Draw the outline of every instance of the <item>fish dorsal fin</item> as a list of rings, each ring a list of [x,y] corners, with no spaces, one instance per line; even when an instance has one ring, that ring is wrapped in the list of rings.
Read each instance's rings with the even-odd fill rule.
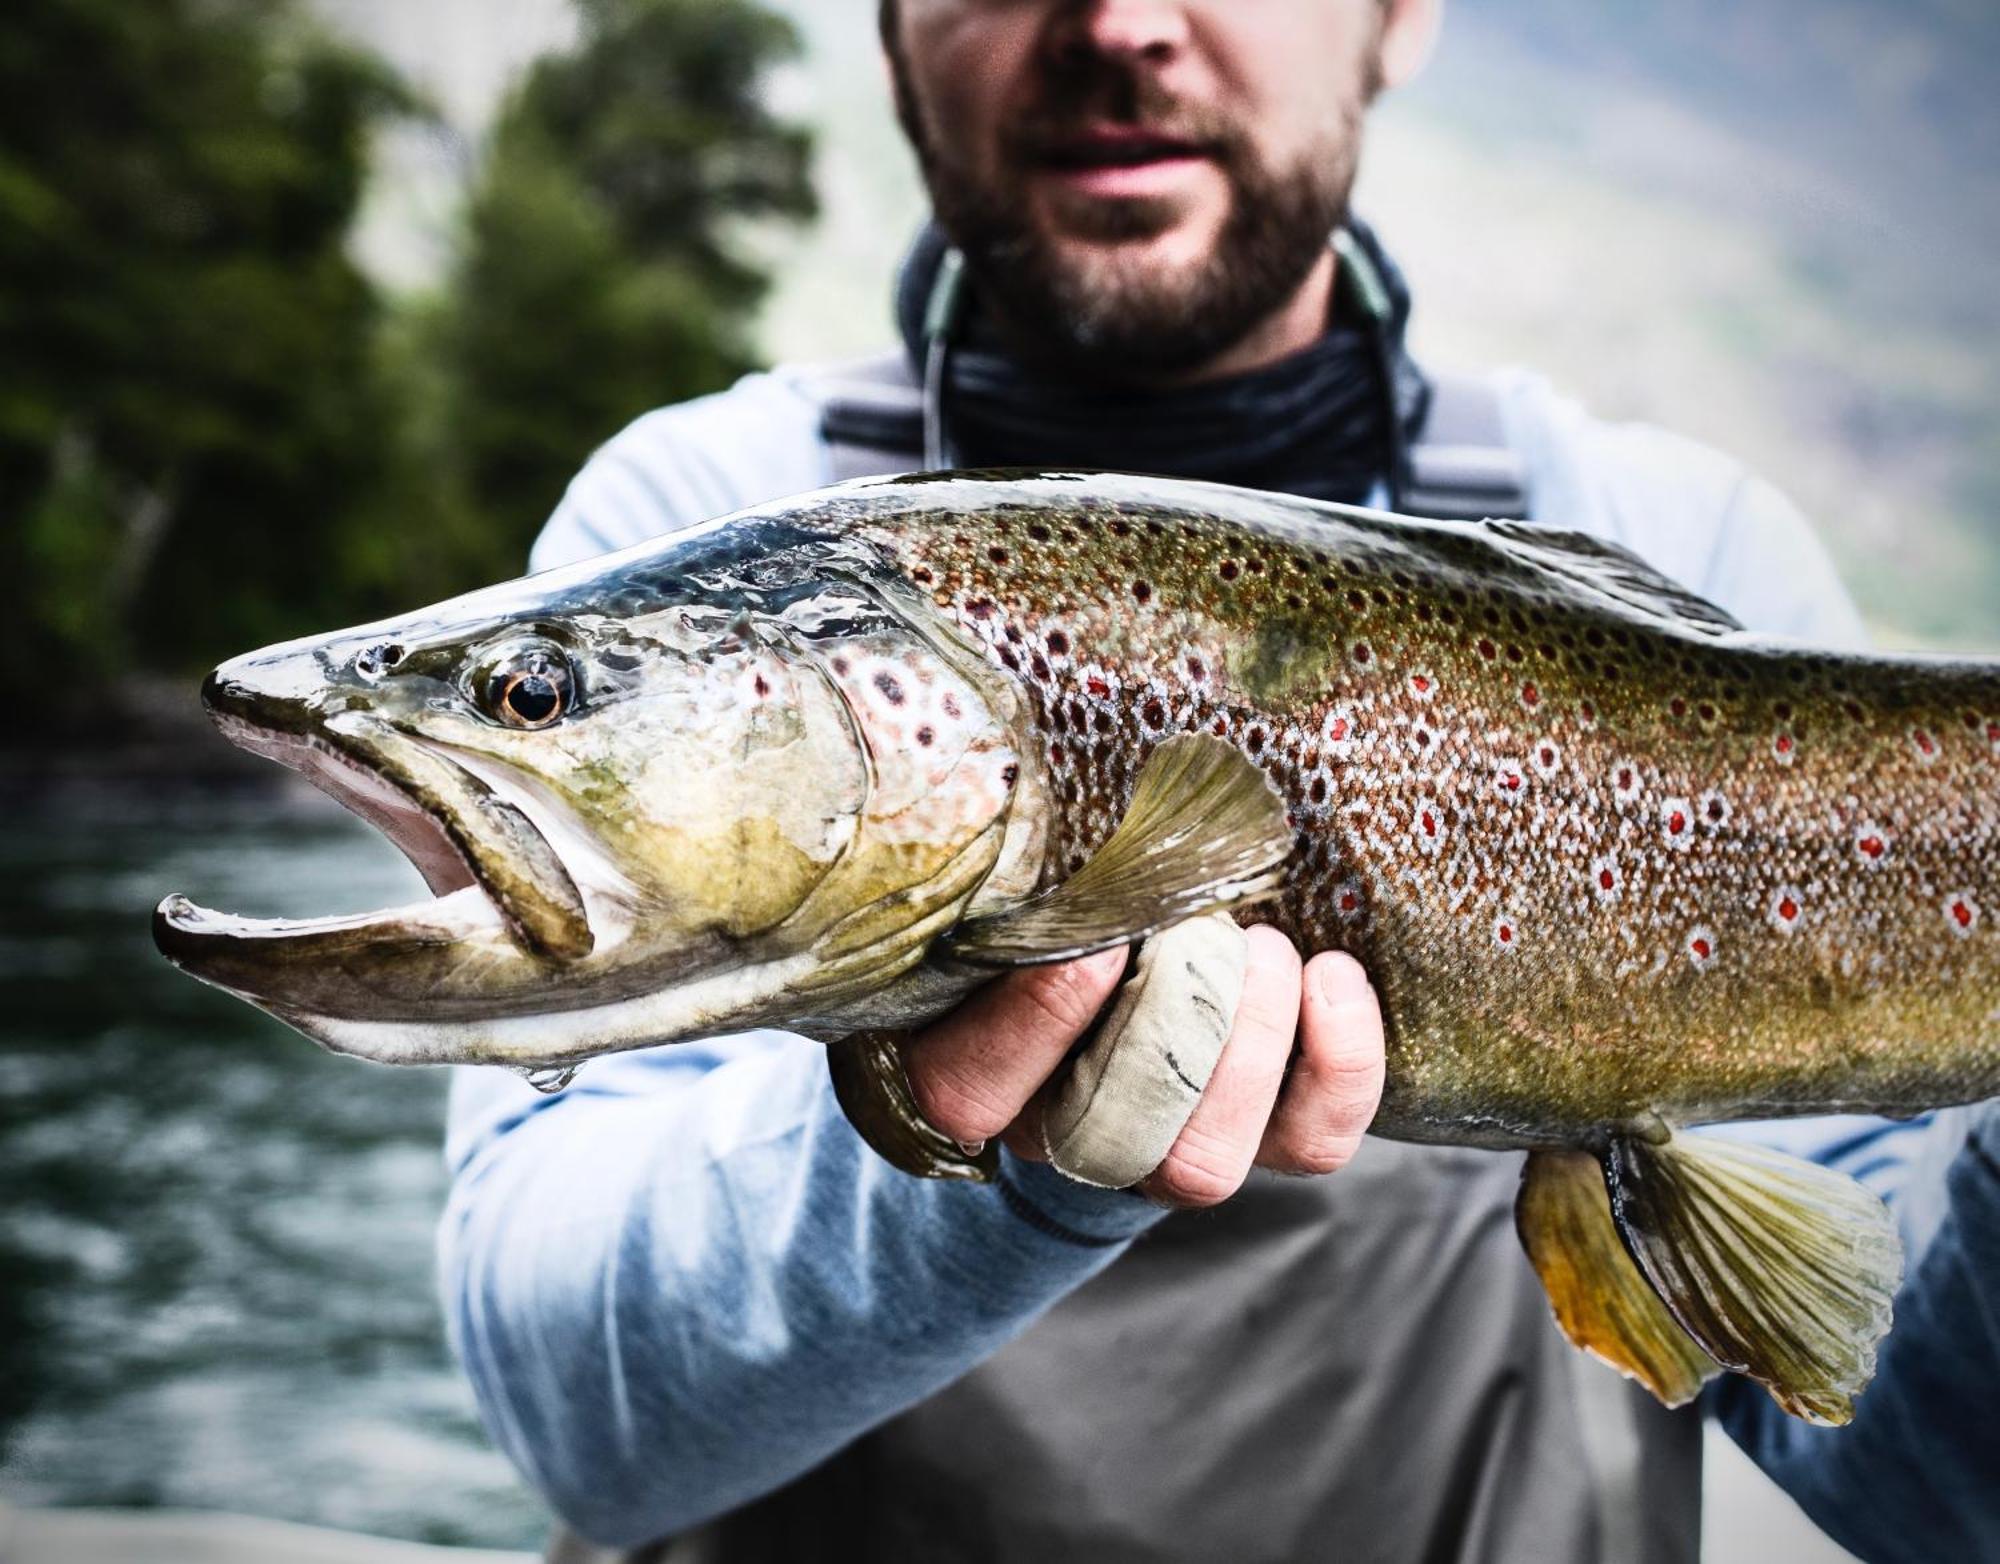
[[[1180,734],[1154,749],[1141,771],[1123,821],[1093,857],[1069,879],[1016,907],[966,921],[948,938],[950,954],[983,965],[1015,965],[1065,960],[1135,940],[1208,911],[1238,906],[1276,890],[1293,843],[1282,802],[1263,772],[1236,748],[1209,734]]]
[[[1541,569],[1609,597],[1623,606],[1715,636],[1740,631],[1744,628],[1732,615],[1671,579],[1625,547],[1581,532],[1553,529],[1516,521],[1487,521],[1485,529],[1505,542],[1510,550]]]
[[[1536,1151],[1527,1159],[1516,1204],[1516,1231],[1548,1294],[1557,1322],[1572,1343],[1646,1386],[1665,1406],[1677,1407],[1688,1403],[1720,1368],[1674,1319],[1628,1253],[1614,1223],[1602,1168],[1595,1157],[1586,1152]]]
[[[1658,1145],[1624,1137],[1613,1142],[1605,1164],[1614,1220],[1639,1266],[1679,1323],[1717,1363],[1760,1381],[1786,1411],[1812,1422],[1837,1426],[1852,1420],[1852,1402],[1873,1375],[1876,1345],[1890,1325],[1892,1299],[1902,1271],[1901,1248],[1893,1220],[1879,1199],[1849,1177],[1767,1149],[1721,1138],[1680,1135]]]

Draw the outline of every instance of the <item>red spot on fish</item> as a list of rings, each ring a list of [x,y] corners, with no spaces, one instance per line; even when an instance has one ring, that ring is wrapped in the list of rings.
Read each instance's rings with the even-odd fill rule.
[[[1524,778],[1520,769],[1511,762],[1503,762],[1496,771],[1494,783],[1496,789],[1502,797],[1510,800],[1519,796],[1524,788]]]
[[[1522,685],[1520,692],[1520,699],[1523,706],[1531,711],[1539,706],[1541,699],[1541,693],[1537,685],[1531,681]]]
[[[1416,673],[1411,676],[1409,682],[1412,693],[1421,699],[1428,698],[1433,692],[1433,683],[1429,675],[1422,673]]]
[[[1773,757],[1781,764],[1790,765],[1795,758],[1796,744],[1793,735],[1788,731],[1781,730],[1775,734],[1772,743]]]
[[[1372,661],[1373,655],[1372,649],[1367,642],[1356,642],[1352,648],[1351,655],[1354,662],[1360,666],[1366,666]]]
[[[1981,919],[1981,908],[1968,892],[1958,892],[1946,898],[1944,910],[1950,926],[1959,937],[1969,936]]]
[[[1477,644],[1477,649],[1482,657],[1490,661],[1497,657],[1497,647],[1490,639],[1482,638]]]
[[[1719,827],[1726,823],[1729,817],[1729,807],[1722,795],[1714,791],[1704,795],[1699,806],[1701,818],[1712,827]]]
[[[1863,859],[1872,864],[1880,862],[1887,854],[1889,845],[1886,836],[1873,827],[1863,826],[1857,834],[1855,843],[1856,849]]]
[[[1614,768],[1613,775],[1614,793],[1621,802],[1629,802],[1637,797],[1639,790],[1638,778],[1635,770],[1630,764],[1622,764]]]
[[[1421,724],[1413,726],[1411,738],[1413,743],[1420,752],[1428,751],[1434,741],[1433,732]]]
[[[1767,909],[1767,920],[1781,933],[1788,934],[1793,933],[1801,920],[1803,909],[1803,896],[1795,887],[1783,886],[1773,893]]]
[[[1935,737],[1925,729],[1917,728],[1910,731],[1910,739],[1921,763],[1928,765],[1937,759],[1939,750]]]
[[[1717,947],[1715,935],[1705,927],[1697,926],[1688,936],[1686,948],[1691,964],[1698,970],[1706,969],[1713,961]]]
[[[1505,915],[1495,920],[1492,932],[1493,940],[1497,948],[1504,952],[1510,952],[1516,948],[1518,931],[1515,922]]]
[[[1592,880],[1594,892],[1600,902],[1608,903],[1617,900],[1623,879],[1615,860],[1607,856],[1599,859],[1592,865]]]
[[[1532,753],[1532,763],[1537,772],[1545,778],[1552,776],[1557,769],[1560,759],[1560,749],[1551,741],[1542,741]]]
[[[1578,713],[1581,720],[1586,727],[1594,726],[1597,720],[1597,712],[1593,703],[1587,700],[1579,703]]]
[[[1339,916],[1345,921],[1350,921],[1359,916],[1362,909],[1363,901],[1360,889],[1356,882],[1348,881],[1337,887],[1334,896],[1334,905]]]
[[[1051,764],[1059,769],[1066,763],[1067,755],[1064,746],[1058,743],[1050,745],[1049,756]]]
[[[1104,678],[1098,675],[1089,675],[1086,680],[1086,689],[1091,696],[1100,699],[1108,699],[1111,693],[1109,684]]]

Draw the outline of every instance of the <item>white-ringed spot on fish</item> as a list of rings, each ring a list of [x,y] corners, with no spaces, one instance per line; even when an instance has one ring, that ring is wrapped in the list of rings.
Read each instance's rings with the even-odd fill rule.
[[[1729,822],[1730,808],[1727,801],[1720,792],[1711,790],[1703,795],[1697,802],[1696,810],[1697,820],[1702,827],[1709,830],[1719,830]]]
[[[1685,949],[1690,963],[1697,972],[1707,970],[1715,959],[1717,948],[1716,935],[1706,925],[1697,925],[1689,931],[1685,944]]]
[[[1598,718],[1597,709],[1593,702],[1585,699],[1576,706],[1576,714],[1579,725],[1586,731],[1593,731],[1597,726]]]
[[[1427,702],[1434,698],[1436,691],[1436,681],[1427,670],[1419,670],[1410,674],[1407,682],[1410,694],[1418,701]]]
[[[1677,850],[1686,850],[1694,841],[1694,806],[1684,798],[1670,797],[1662,801],[1660,816],[1662,829],[1669,846]]]
[[[1503,954],[1512,954],[1518,949],[1520,936],[1518,921],[1510,914],[1504,913],[1496,917],[1492,926],[1491,936],[1494,947]]]
[[[1437,735],[1429,725],[1422,722],[1412,722],[1410,726],[1410,744],[1419,757],[1428,758],[1436,753]]]
[[[1375,656],[1372,646],[1367,641],[1357,641],[1351,646],[1349,655],[1355,667],[1365,669],[1374,666]]]
[[[1622,874],[1615,859],[1606,855],[1596,860],[1590,867],[1590,881],[1592,892],[1600,903],[1609,904],[1618,901],[1623,883]]]
[[[1344,923],[1357,920],[1364,912],[1364,901],[1359,881],[1349,880],[1343,882],[1334,889],[1333,903],[1336,914]]]
[[[1427,854],[1435,854],[1441,847],[1447,833],[1443,811],[1435,801],[1427,800],[1417,805],[1413,813],[1411,831],[1420,849]]]
[[[1854,843],[1856,853],[1868,868],[1878,867],[1887,857],[1890,851],[1891,839],[1887,833],[1871,823],[1864,823],[1855,830]]]
[[[1526,711],[1533,712],[1538,710],[1542,701],[1542,695],[1539,686],[1531,680],[1521,685],[1518,694],[1519,702]]]
[[[1920,764],[1928,766],[1934,763],[1939,758],[1940,746],[1935,735],[1920,726],[1909,730],[1909,741]]]
[[[1629,805],[1637,801],[1642,790],[1640,775],[1636,766],[1628,761],[1615,762],[1611,769],[1610,778],[1615,799],[1621,804]]]
[[[1345,757],[1351,750],[1355,741],[1355,725],[1351,715],[1345,708],[1337,708],[1327,714],[1322,727],[1323,742],[1331,754],[1337,757]]]
[[[1530,751],[1530,763],[1537,774],[1545,779],[1553,777],[1559,769],[1561,757],[1560,749],[1553,741],[1544,739],[1536,743]]]
[[[1803,917],[1805,904],[1803,893],[1793,885],[1782,885],[1774,891],[1767,905],[1766,917],[1771,926],[1781,934],[1790,935],[1796,932]]]
[[[1500,762],[1496,767],[1493,783],[1495,792],[1502,800],[1510,803],[1519,800],[1525,790],[1525,767],[1518,761],[1507,759]]]
[[[1961,938],[1969,937],[1977,927],[1982,915],[1980,906],[1969,892],[1959,891],[1945,898],[1943,909],[1947,924],[1955,935]]]
[[[1780,729],[1773,736],[1771,747],[1772,756],[1780,765],[1791,765],[1795,759],[1797,744],[1794,736],[1789,729]]]

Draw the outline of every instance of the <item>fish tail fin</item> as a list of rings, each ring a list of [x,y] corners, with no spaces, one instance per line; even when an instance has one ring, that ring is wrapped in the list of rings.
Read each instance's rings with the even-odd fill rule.
[[[1893,1221],[1878,1198],[1848,1177],[1767,1149],[1717,1138],[1677,1136],[1660,1143],[1631,1136],[1615,1138],[1601,1160],[1603,1191],[1590,1187],[1593,1159],[1578,1153],[1538,1153],[1530,1159],[1516,1216],[1523,1238],[1569,1338],[1638,1378],[1670,1405],[1688,1399],[1717,1365],[1757,1379],[1787,1412],[1812,1422],[1837,1426],[1852,1419],[1852,1403],[1873,1374],[1876,1345],[1888,1329],[1903,1258]],[[1662,1328],[1664,1315],[1686,1338],[1678,1344]],[[1620,1253],[1606,1248],[1615,1233]]]
[[[1528,1156],[1516,1205],[1516,1227],[1522,1243],[1543,1284],[1559,1325],[1572,1343],[1646,1386],[1663,1404],[1674,1408],[1688,1403],[1720,1368],[1668,1311],[1627,1250],[1613,1218],[1604,1172],[1596,1157],[1582,1151],[1537,1151]]]

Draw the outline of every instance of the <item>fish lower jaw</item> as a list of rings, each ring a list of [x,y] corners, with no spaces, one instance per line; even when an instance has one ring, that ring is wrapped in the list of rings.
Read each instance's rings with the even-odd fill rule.
[[[809,951],[756,964],[719,970],[668,988],[574,1009],[546,1010],[479,1019],[373,1020],[308,1013],[265,1006],[287,1023],[331,1051],[393,1065],[490,1064],[521,1070],[563,1070],[599,1055],[671,1043],[775,1022],[788,994],[809,984],[821,961]]]

